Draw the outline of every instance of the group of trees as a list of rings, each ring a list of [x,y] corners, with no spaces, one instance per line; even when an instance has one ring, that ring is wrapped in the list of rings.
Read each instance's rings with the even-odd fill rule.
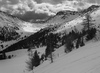
[[[87,37],[86,35],[87,39],[86,40],[88,41],[92,39],[94,36],[95,38],[96,33],[95,22],[94,24],[95,19],[94,21],[91,16],[87,13],[82,25],[84,26],[83,30],[88,32],[85,33],[87,33]]]
[[[63,35],[61,34],[59,35],[59,34],[47,33],[47,34],[45,33],[50,31],[45,31],[44,33],[45,37],[46,35],[45,40],[42,40],[42,38],[38,38],[44,43],[41,44],[46,46],[45,52],[46,53],[42,55],[40,59],[39,56],[37,52],[36,50],[34,54],[30,59],[31,60],[26,63],[30,66],[28,66],[29,70],[33,70],[33,68],[38,66],[42,60],[47,60],[49,57],[51,60],[51,64],[53,61],[53,57],[52,52],[55,51],[55,48],[59,48],[57,46],[61,47],[59,46],[64,45],[65,45],[66,49],[65,47],[65,53],[71,52],[74,48],[78,49],[80,47],[84,46],[86,41],[88,41],[94,38],[96,34],[96,29],[93,22],[95,20],[92,20],[92,17],[88,14],[87,14],[85,19],[84,19],[82,24],[84,28],[83,27],[82,32],[77,32],[73,30],[71,30],[73,31],[68,33],[70,34],[62,34],[64,35],[61,37],[60,35]],[[60,42],[60,44],[59,45],[56,43]]]
[[[65,35],[64,39],[65,37],[65,42],[64,40],[65,44],[65,48],[66,46],[65,51],[65,53],[72,51],[75,47],[76,49],[80,47],[80,46],[84,46],[85,44],[83,38],[84,34],[80,33],[77,32],[76,34],[73,30],[72,32],[71,32],[67,35]]]
[[[32,70],[39,65],[40,65],[40,59],[38,54],[36,50],[34,53],[34,55],[32,51],[29,52],[31,52],[29,56],[29,61],[25,62],[27,63],[27,68],[30,72]]]
[[[6,52],[2,52],[1,54],[0,52],[0,60],[6,59],[7,57],[5,53]]]
[[[56,45],[55,40],[54,36],[53,38],[53,33],[50,33],[47,40],[47,47],[45,51],[45,57],[47,60],[48,55],[49,57],[50,55],[51,63],[53,62],[52,52],[54,51],[55,43]]]
[[[54,50],[55,42],[52,40],[54,40],[53,35],[52,33],[48,34],[49,35],[47,41],[46,39],[46,43],[47,47],[45,51],[45,54],[42,54],[40,58],[37,51],[36,50],[33,55],[33,52],[31,50],[31,48],[28,49],[28,51],[32,53],[29,54],[29,56],[32,56],[28,59],[30,60],[26,62],[28,64],[28,68],[29,70],[33,70],[33,68],[39,66],[37,65],[41,65],[39,64],[44,61],[45,59],[46,61],[49,56],[51,60],[51,64],[53,61],[52,53]]]
[[[33,53],[32,49],[30,50],[28,56],[29,54],[29,60],[25,63],[27,63],[27,67],[28,71],[34,70],[33,69],[41,64],[41,61],[42,63],[45,59],[45,55],[43,54],[42,53],[41,58],[39,55],[37,50]]]
[[[87,13],[85,19],[84,19],[82,24],[83,26],[82,32],[76,32],[72,30],[72,32],[68,33],[70,34],[65,35],[64,39],[65,37],[65,47],[66,47],[65,51],[66,53],[72,51],[73,48],[77,48],[76,49],[80,47],[85,45],[85,42],[83,41],[88,41],[94,38],[96,34],[96,30],[95,26],[94,21],[90,15],[88,14]],[[84,38],[85,38],[85,39],[84,40]]]
[[[1,54],[0,52],[0,60],[9,59],[10,59],[15,56],[13,55],[6,55],[5,51],[4,53],[3,51]]]
[[[84,19],[82,24],[84,28],[83,27],[82,32],[76,32],[73,30],[71,30],[73,31],[68,34],[63,35],[63,37],[60,37],[59,35],[51,33],[47,33],[46,35],[45,42],[44,40],[46,47],[47,45],[45,52],[45,57],[47,60],[48,56],[51,60],[52,63],[53,61],[52,53],[55,49],[56,48],[58,47],[56,46],[60,46],[65,44],[66,48],[65,51],[66,53],[72,51],[75,47],[77,49],[78,48],[85,45],[85,42],[83,41],[88,41],[92,39],[94,36],[95,38],[96,30],[96,29],[93,22],[95,20],[92,20],[92,17],[88,14],[87,13],[85,18],[86,19]],[[61,42],[61,44],[59,45],[56,43]],[[85,38],[87,39],[84,39]]]
[[[8,27],[4,26],[5,27],[0,27],[0,40],[5,41],[13,40],[18,38],[19,36],[19,35],[13,27],[9,27],[8,25]]]

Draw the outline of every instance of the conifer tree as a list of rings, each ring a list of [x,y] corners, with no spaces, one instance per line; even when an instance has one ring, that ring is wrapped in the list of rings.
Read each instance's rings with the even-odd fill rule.
[[[80,45],[81,47],[85,45],[83,38],[84,37],[81,37],[81,41]]]
[[[27,67],[28,71],[32,71],[33,69],[39,65],[40,65],[40,59],[38,54],[37,51],[35,51],[33,57],[32,54],[30,58],[29,56],[29,60],[25,63],[27,63]]]
[[[48,56],[50,56],[51,62],[52,64],[53,60],[52,53],[54,50],[54,43],[52,42],[54,42],[53,38],[53,34],[51,32],[48,36],[47,41],[46,45],[47,43],[47,47],[45,51],[46,58],[46,60]]]
[[[6,59],[7,57],[5,53],[6,52],[2,52],[3,59]]]
[[[36,50],[34,54],[35,63],[35,67],[38,67],[36,66],[40,65],[40,59],[38,54]]]
[[[92,29],[90,28],[93,27],[94,23],[93,24],[94,21],[90,15],[91,14],[87,13],[84,20],[83,19],[83,24],[82,25],[84,26],[84,30],[90,31],[88,30]]]

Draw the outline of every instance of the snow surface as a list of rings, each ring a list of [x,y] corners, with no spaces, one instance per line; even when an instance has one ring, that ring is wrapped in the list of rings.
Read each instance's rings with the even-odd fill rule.
[[[64,53],[64,49],[65,47],[63,46],[58,49],[54,52],[53,53],[54,63],[50,63],[50,61],[48,60],[43,63],[32,71],[35,73],[100,73],[100,42],[90,42],[89,44],[85,45],[85,46],[78,49],[73,50],[73,51],[67,54]],[[7,55],[13,55],[17,56],[11,59],[4,60],[0,60],[0,73],[29,73],[25,70],[26,68],[26,64],[25,62],[28,58],[26,50],[20,50],[16,51],[7,53]],[[76,28],[79,32],[83,27],[79,24],[81,24],[84,17],[78,17],[78,15],[74,15],[70,17],[68,18],[70,19],[66,18],[65,20],[62,20],[60,16],[55,17],[55,20],[53,19],[47,23],[66,23],[61,27],[59,28],[57,32],[62,32],[60,31],[67,30],[65,31],[69,32],[73,29],[75,28],[72,27],[76,26]],[[40,30],[39,29],[32,26],[32,24],[23,23],[22,31],[23,30],[29,32],[34,32],[35,30],[31,28],[35,28],[36,30]],[[95,23],[97,23],[99,26],[100,20],[99,22],[100,17],[100,13],[99,15],[100,10],[99,8],[99,10],[95,12],[92,14],[90,15],[95,15],[92,17],[96,20]],[[44,53],[44,52],[40,47],[40,52]],[[69,22],[67,22],[71,20],[72,20],[74,21]],[[2,21],[0,24],[3,23]],[[43,47],[44,49],[46,48],[44,47]],[[73,20],[74,18],[75,20]],[[71,27],[72,29],[70,29]]]
[[[40,28],[36,26],[37,24],[23,21],[19,19],[16,17],[12,17],[2,12],[0,12],[0,27],[7,26],[15,27],[15,26],[19,28],[20,28],[19,32],[23,32],[21,31],[26,32],[33,32],[33,33],[38,31]]]
[[[67,54],[64,53],[64,49],[65,47],[63,46],[58,49],[54,52],[54,56],[55,55],[57,56],[53,58],[56,58],[54,59],[54,63],[50,63],[50,61],[48,60],[43,63],[32,71],[35,73],[67,73],[65,72],[70,73],[100,73],[100,42],[91,42],[89,43],[83,47],[82,47],[78,49],[76,49],[71,52]],[[17,55],[17,56],[11,59],[3,60],[0,61],[0,73],[29,73],[25,70],[26,68],[26,63],[24,63],[28,60],[27,51],[25,50],[20,50],[16,51],[7,53],[7,55],[12,55],[10,54],[16,55]]]
[[[22,29],[26,32],[36,32],[40,30],[40,28],[35,26],[34,24],[25,22],[24,24],[23,22],[23,26]]]
[[[16,56],[16,57],[9,59],[4,60],[0,60],[0,73],[24,73],[24,72],[26,68],[26,61],[28,60],[27,51],[25,50],[17,50],[19,51],[15,51],[7,53],[7,55],[12,55]]]
[[[66,23],[62,26],[56,31],[54,32],[56,33],[63,32],[61,31],[66,31],[66,33],[68,33],[72,31],[73,30],[77,29],[77,31],[81,32],[81,31],[83,27],[81,24],[83,22],[83,18],[85,17],[79,17],[71,21]]]
[[[53,18],[46,23],[47,24],[62,24],[66,22],[68,22],[78,17],[79,15],[80,14],[77,14],[73,15],[65,15],[67,16],[62,15],[58,15]],[[66,19],[63,18],[64,16],[65,18]]]
[[[56,60],[55,59],[54,63],[50,64],[46,62],[45,62],[41,65],[32,71],[34,71],[34,73],[100,73],[100,42],[92,42],[94,43],[89,43],[89,44],[83,47],[73,51],[72,52],[67,54],[60,57]]]

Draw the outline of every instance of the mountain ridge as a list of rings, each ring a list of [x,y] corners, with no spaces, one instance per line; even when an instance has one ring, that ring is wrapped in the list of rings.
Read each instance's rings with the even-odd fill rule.
[[[34,48],[42,46],[46,46],[47,39],[50,35],[50,33],[53,33],[54,40],[55,39],[56,39],[55,43],[57,48],[57,46],[60,46],[64,44],[58,45],[57,44],[57,43],[60,39],[61,41],[61,35],[64,35],[62,34],[58,32],[59,33],[55,33],[53,32],[58,31],[61,26],[62,28],[62,26],[67,24],[69,22],[61,23],[63,22],[59,23],[55,23],[57,24],[53,23],[53,26],[49,21],[50,24],[45,27],[41,29],[36,33],[30,36],[24,40],[20,41],[19,42],[14,44],[14,45],[8,47],[6,51],[8,50],[9,52],[11,48],[12,51],[15,45],[17,49],[16,50],[19,48],[19,49],[24,48],[28,48],[30,46]],[[93,8],[94,7],[92,10],[90,6],[89,9],[85,10],[87,14],[87,10],[89,10],[90,14],[92,11],[96,11],[94,10],[99,8],[99,6],[95,6],[94,4]],[[68,31],[68,28],[64,28],[66,29],[65,30],[67,29]],[[77,18],[75,17],[75,18],[73,20]],[[65,19],[64,19],[65,21],[67,20]],[[69,29],[70,28],[72,27],[69,27]],[[19,45],[17,44],[20,43]],[[31,44],[34,43],[33,45]],[[76,17],[78,18],[80,17]],[[5,51],[4,49],[3,51]],[[68,24],[67,26],[68,27]]]

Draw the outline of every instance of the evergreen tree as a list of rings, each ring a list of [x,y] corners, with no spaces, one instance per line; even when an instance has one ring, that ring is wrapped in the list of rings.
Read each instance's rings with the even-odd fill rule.
[[[47,41],[46,45],[47,43],[47,47],[45,51],[45,55],[46,59],[45,57],[46,60],[48,56],[50,56],[51,62],[52,64],[53,60],[52,53],[54,50],[54,43],[53,34],[51,32],[48,36]]]
[[[40,59],[38,54],[36,50],[34,54],[34,56],[35,66],[36,68],[39,64],[40,66]]]
[[[80,46],[81,40],[80,36],[77,40],[76,44],[76,48],[79,48]]]
[[[32,58],[29,57],[29,60],[25,63],[27,63],[27,69],[28,71],[32,71],[34,68],[34,62],[35,64],[34,59],[35,58],[30,57]]]
[[[89,30],[87,36],[86,37],[87,42],[88,41],[94,38],[96,34],[96,29],[95,28],[91,28],[91,30]]]
[[[92,26],[93,28],[94,22],[93,24],[94,21],[90,15],[91,14],[87,13],[84,20],[83,19],[83,24],[81,25],[84,25],[84,30],[88,30],[88,32],[91,28]]]
[[[43,53],[41,56],[41,59],[40,59],[42,63],[43,63],[45,59],[45,55]]]
[[[3,59],[6,59],[7,57],[5,53],[6,52],[1,53],[3,54]]]
[[[84,42],[83,37],[81,37],[81,41],[80,45],[81,47],[85,45]]]
[[[34,67],[38,67],[36,66],[40,65],[40,59],[37,53],[37,51],[35,51],[33,56],[29,57],[29,60],[25,63],[27,63],[27,67],[28,71],[30,71],[34,69]]]

